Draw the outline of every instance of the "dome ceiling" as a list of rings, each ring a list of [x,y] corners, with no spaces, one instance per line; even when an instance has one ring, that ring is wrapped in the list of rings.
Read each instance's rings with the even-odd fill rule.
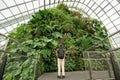
[[[0,0],[0,33],[6,35],[7,37],[7,33],[8,33],[17,27],[17,25],[22,24],[20,23],[25,23],[30,19],[32,14],[40,9],[42,10],[42,9],[55,7],[58,3],[62,2],[66,4],[67,5],[72,9],[82,10],[86,15],[87,16],[91,16],[89,17],[95,18],[103,22],[103,23],[107,30],[109,35],[110,35],[118,31],[119,31],[117,34],[111,37],[110,38],[111,44],[115,47],[120,47],[120,15],[120,7],[119,0]],[[0,47],[4,46],[5,40],[6,39],[2,36],[0,36]]]

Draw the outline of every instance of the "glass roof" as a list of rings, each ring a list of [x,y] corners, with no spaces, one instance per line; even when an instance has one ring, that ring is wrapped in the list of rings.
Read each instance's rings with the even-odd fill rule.
[[[0,33],[3,34],[7,36],[8,33],[17,27],[18,24],[25,23],[30,19],[32,14],[40,9],[41,10],[46,8],[50,8],[54,7],[60,2],[66,3],[65,4],[69,7],[73,9],[82,10],[86,15],[87,16],[91,16],[89,17],[95,18],[103,22],[103,23],[107,30],[109,35],[110,35],[118,31],[120,31],[120,5],[119,0],[0,0]],[[110,38],[111,43],[116,49],[116,47],[120,47],[120,32]],[[0,47],[3,46],[4,46],[5,40],[6,39],[1,36],[0,37]]]

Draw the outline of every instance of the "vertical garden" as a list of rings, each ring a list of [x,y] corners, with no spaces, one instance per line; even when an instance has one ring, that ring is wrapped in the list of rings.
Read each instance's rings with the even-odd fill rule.
[[[105,28],[102,23],[96,19],[89,17],[84,17],[84,14],[80,11],[69,10],[69,9],[66,5],[62,4],[58,4],[55,8],[46,9],[44,10],[40,10],[33,14],[31,19],[25,24],[20,24],[16,29],[9,33],[9,37],[13,39],[14,39],[14,41],[10,39],[7,49],[8,50],[16,54],[12,55],[8,55],[7,63],[5,71],[4,78],[6,80],[32,80],[34,75],[34,68],[37,60],[38,64],[37,69],[39,75],[45,72],[53,72],[57,71],[56,58],[55,54],[59,38],[61,38],[61,42],[64,44],[65,54],[66,52],[65,65],[65,70],[68,71],[84,70],[84,64],[82,60],[84,50],[102,40],[106,37],[108,36]],[[93,51],[103,51],[107,49],[109,49],[109,41],[105,41],[96,48],[90,49]]]

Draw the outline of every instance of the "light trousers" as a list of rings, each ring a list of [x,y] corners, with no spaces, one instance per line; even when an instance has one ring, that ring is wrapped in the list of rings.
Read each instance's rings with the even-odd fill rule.
[[[62,76],[65,76],[65,68],[64,68],[64,63],[65,62],[64,59],[60,59],[58,58],[57,60],[59,61],[56,62],[58,63],[58,76],[62,75]],[[61,72],[61,71],[63,71]],[[62,74],[61,73],[62,73]]]

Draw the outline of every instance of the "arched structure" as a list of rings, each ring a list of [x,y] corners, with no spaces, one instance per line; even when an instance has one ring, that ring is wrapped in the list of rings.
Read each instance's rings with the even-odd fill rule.
[[[7,34],[16,28],[17,26],[18,25],[22,23],[27,23],[27,22],[32,16],[36,11],[55,7],[58,3],[62,3],[66,4],[69,8],[70,9],[79,10],[83,12],[84,14],[84,16],[95,18],[102,22],[104,24],[102,25],[106,27],[109,37],[108,35],[109,40],[111,43],[112,48],[116,48],[115,49],[116,50],[120,49],[120,14],[120,0],[0,0],[0,51],[4,50],[5,46],[6,48],[7,38]],[[113,56],[113,57],[110,57],[112,65],[113,65],[114,70],[116,78],[118,78],[119,80],[120,75],[118,75],[119,73],[118,69],[114,69],[116,68],[115,66],[117,65],[114,59],[114,56],[111,53],[110,56]],[[114,51],[114,49],[113,49],[104,52],[102,53],[107,53],[111,51]],[[5,53],[8,53],[6,52],[2,51]],[[5,63],[4,61],[3,59],[3,63]],[[94,53],[93,51],[92,53]],[[4,56],[6,56],[5,54]],[[1,59],[1,55],[0,57]],[[118,66],[117,68],[119,68]],[[4,72],[3,70],[2,72]],[[35,71],[34,73],[36,73]],[[90,79],[92,80],[92,78]],[[117,34],[114,34],[115,33]]]

